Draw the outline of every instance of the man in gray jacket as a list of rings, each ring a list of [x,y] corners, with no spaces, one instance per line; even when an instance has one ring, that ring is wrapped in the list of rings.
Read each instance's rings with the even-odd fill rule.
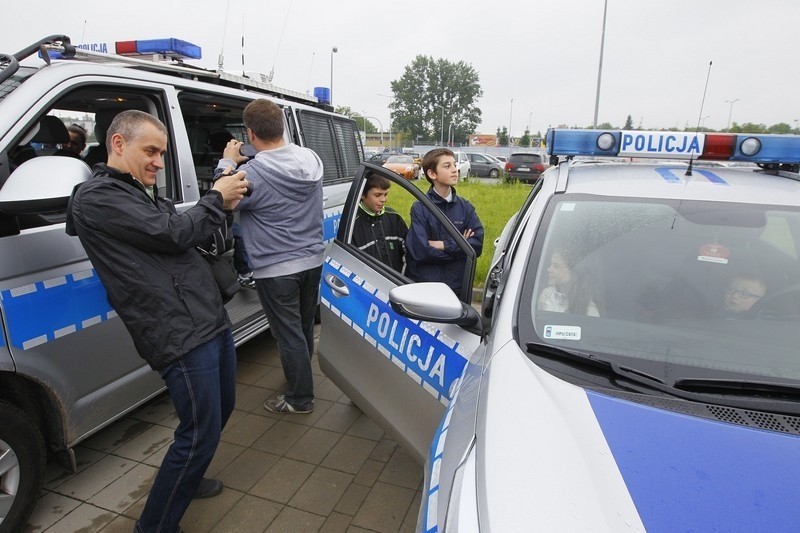
[[[284,136],[284,115],[280,107],[265,98],[249,103],[242,114],[251,145],[258,151],[252,160],[240,154],[241,142],[232,139],[225,148],[216,173],[221,174],[223,169],[243,163],[238,169],[246,171],[248,180],[254,185],[252,195],[243,199],[236,208],[240,211],[240,224],[258,294],[279,349],[281,361],[288,386],[286,392],[268,400],[263,405],[268,411],[279,413],[310,413],[315,405],[311,362],[314,346],[313,330],[324,251],[323,235],[322,162],[314,151],[287,142]]]

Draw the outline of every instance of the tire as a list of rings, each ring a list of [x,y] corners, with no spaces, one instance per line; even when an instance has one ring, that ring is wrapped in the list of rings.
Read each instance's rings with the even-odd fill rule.
[[[9,510],[4,517],[0,514],[0,533],[20,532],[37,502],[42,483],[46,457],[44,442],[40,431],[24,412],[13,405],[0,400],[0,513],[5,509]]]
[[[494,169],[491,169],[488,176],[490,177],[488,178],[497,179],[499,176],[499,172],[496,168],[492,168]]]

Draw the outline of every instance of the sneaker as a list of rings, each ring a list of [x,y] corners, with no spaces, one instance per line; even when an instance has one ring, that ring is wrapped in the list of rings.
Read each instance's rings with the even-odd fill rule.
[[[223,484],[220,480],[216,479],[202,478],[202,479],[192,499],[201,499],[210,498],[219,495],[223,489]]]
[[[313,402],[309,402],[305,407],[294,406],[287,402],[284,395],[278,395],[276,398],[267,400],[264,404],[264,408],[270,412],[282,414],[307,414],[312,412],[314,407]]]

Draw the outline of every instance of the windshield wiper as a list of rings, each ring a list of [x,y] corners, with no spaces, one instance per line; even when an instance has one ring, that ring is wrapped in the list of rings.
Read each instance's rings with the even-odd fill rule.
[[[760,398],[770,398],[796,400],[800,399],[800,384],[796,384],[760,381],[749,379],[739,379],[723,378],[719,379],[709,378],[677,378],[673,384],[675,388],[689,392],[695,392],[707,394],[713,394],[743,396],[748,396]]]
[[[634,368],[621,365],[614,361],[598,357],[590,353],[564,349],[543,343],[526,343],[528,353],[535,355],[567,362],[601,370],[606,375],[622,378],[629,381],[666,392],[673,393],[663,380]]]

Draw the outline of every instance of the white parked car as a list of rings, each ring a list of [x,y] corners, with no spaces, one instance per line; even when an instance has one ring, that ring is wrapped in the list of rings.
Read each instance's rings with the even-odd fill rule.
[[[467,269],[463,293],[456,295],[442,283],[415,283],[349,244],[363,179],[375,171],[393,181],[392,195],[411,195],[438,216],[424,194],[395,174],[372,166],[361,167],[323,269],[320,366],[331,379],[426,468],[418,530],[428,531],[790,531],[798,529],[797,482],[800,477],[800,238],[800,138],[789,136],[578,130],[550,130],[547,137],[548,155],[557,156],[498,240],[479,313],[469,304],[475,255],[454,228],[445,236],[461,249]],[[652,163],[574,164],[573,156],[747,161],[761,164],[757,169]]]
[[[455,151],[454,154],[458,171],[459,179],[465,178],[470,174],[471,164],[468,156],[466,152]]]

